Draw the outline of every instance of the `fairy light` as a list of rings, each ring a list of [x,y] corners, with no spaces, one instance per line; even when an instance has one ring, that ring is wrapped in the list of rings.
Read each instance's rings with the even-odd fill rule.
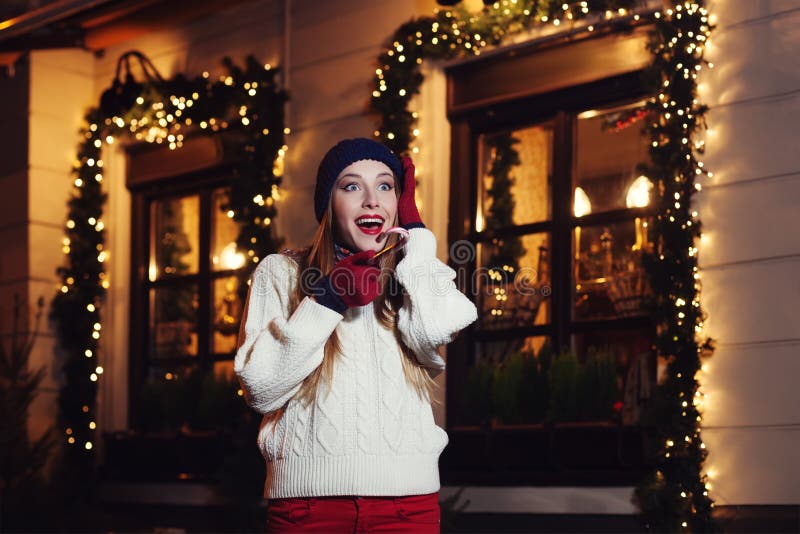
[[[688,174],[676,174],[674,182],[677,190],[672,193],[674,212],[667,217],[670,222],[679,222],[682,230],[691,231],[700,214],[696,211],[682,210],[684,203],[683,184],[688,180],[707,175],[703,163],[695,158],[693,152],[703,150],[705,142],[691,139],[696,123],[689,124],[698,113],[698,100],[692,96],[696,91],[697,73],[701,71],[703,49],[693,42],[707,41],[710,31],[705,10],[695,2],[687,2],[656,14],[656,19],[664,19],[664,32],[674,30],[673,36],[667,38],[657,53],[666,53],[668,58],[676,58],[679,50],[693,56],[675,62],[673,68],[677,78],[673,75],[671,83],[667,72],[662,83],[662,90],[654,102],[661,102],[661,122],[653,125],[656,132],[660,127],[681,133],[666,135],[664,144],[654,141],[652,145],[654,149],[678,151],[693,168]],[[680,497],[692,499],[692,507],[681,508],[681,515],[685,518],[680,522],[681,528],[687,528],[689,516],[696,520],[702,509],[705,521],[712,521],[708,512],[713,505],[707,491],[692,493],[680,490]],[[683,434],[682,441],[686,447],[691,447],[695,439],[699,440],[699,425],[702,419],[699,411],[703,406],[706,398],[696,383],[687,383],[688,390],[680,390],[680,397],[684,397],[684,391],[692,398],[691,405],[695,412],[692,416],[697,425],[691,434]],[[687,300],[681,295],[673,298],[674,310],[674,323],[678,329],[689,327],[692,334],[697,335],[702,331],[703,323],[699,313],[695,312],[696,319],[694,324],[683,324],[688,315]],[[663,462],[675,461],[688,462],[694,461],[684,454],[676,455],[671,453],[675,440],[669,438],[663,453]],[[699,285],[693,284],[694,293],[690,300],[692,310],[699,310]],[[667,95],[675,89],[675,95],[689,94],[689,102],[680,103]],[[680,400],[681,416],[686,417],[690,415],[689,400]],[[697,281],[701,276],[697,266],[693,265],[686,275]],[[698,247],[692,244],[687,249],[688,256],[696,261]],[[700,371],[707,371],[705,365],[692,374],[699,380]],[[695,191],[703,190],[699,182],[692,185]],[[672,481],[674,485],[698,483],[690,480],[679,483]],[[684,87],[674,88],[678,80],[683,80]],[[670,121],[677,116],[684,120],[676,124]],[[706,450],[705,444],[700,440],[699,450]],[[685,342],[697,343],[691,335]],[[705,242],[704,234],[698,234],[701,242]],[[676,378],[681,380],[682,373],[676,373]],[[703,24],[698,24],[698,13]],[[676,335],[672,337],[677,342],[680,338]],[[696,64],[684,64],[693,60]],[[691,470],[690,466],[679,469]]]

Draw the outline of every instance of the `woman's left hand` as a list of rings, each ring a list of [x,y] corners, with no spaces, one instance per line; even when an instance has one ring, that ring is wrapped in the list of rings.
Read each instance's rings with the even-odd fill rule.
[[[404,173],[402,193],[398,201],[398,213],[399,223],[403,228],[408,229],[419,227],[424,227],[415,200],[415,188],[416,184],[415,177],[415,167],[410,157],[405,156],[401,159]]]

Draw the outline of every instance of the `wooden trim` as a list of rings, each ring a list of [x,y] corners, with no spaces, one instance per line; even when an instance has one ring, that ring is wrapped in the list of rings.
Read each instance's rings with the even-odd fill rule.
[[[473,232],[468,238],[474,242],[487,242],[494,238],[508,237],[515,236],[520,236],[537,233],[548,233],[552,231],[552,221],[541,221],[543,222],[530,223],[514,226],[505,226],[491,231]]]
[[[138,188],[167,178],[199,172],[203,172],[232,162],[231,146],[235,141],[235,134],[224,133],[212,135],[198,135],[187,138],[180,150],[170,150],[162,144],[137,143],[126,148],[128,155],[126,163],[126,186],[130,189]]]
[[[129,388],[129,428],[141,427],[141,414],[139,408],[139,393],[147,378],[147,371],[151,365],[178,363],[173,359],[152,359],[149,353],[150,291],[155,288],[189,284],[197,288],[199,309],[197,314],[198,342],[197,355],[179,361],[211,367],[215,361],[230,359],[227,355],[213,354],[211,343],[213,316],[211,286],[217,278],[232,274],[228,271],[212,271],[210,265],[210,249],[212,190],[231,185],[225,176],[228,166],[234,164],[231,147],[237,142],[236,134],[226,133],[193,137],[187,140],[181,149],[172,151],[162,144],[154,145],[142,143],[127,147],[127,186],[132,192],[131,225],[132,229],[130,289]],[[199,272],[186,275],[161,277],[153,282],[149,280],[149,269],[151,230],[151,205],[155,201],[181,195],[198,195],[200,204],[199,235]]]
[[[652,326],[652,318],[648,315],[638,315],[634,316],[627,316],[609,319],[596,319],[581,321],[569,321],[569,331],[570,335],[598,332],[608,332],[635,329],[645,329]]]
[[[149,294],[145,289],[144,281],[147,274],[147,266],[145,262],[148,256],[150,222],[147,210],[148,204],[143,196],[134,194],[132,198],[131,221],[131,256],[129,305],[130,309],[129,324],[128,381],[129,385],[128,400],[129,418],[128,425],[130,429],[138,426],[140,415],[138,405],[138,396],[145,378],[144,373],[146,361],[144,357],[147,346],[147,341],[144,337],[149,318],[149,308],[147,301]]]
[[[651,25],[642,25],[626,33],[616,32],[603,35],[587,34],[560,42],[534,45],[528,48],[511,50],[503,55],[453,66],[446,69],[448,80],[448,114],[453,115],[504,102],[546,93],[573,86],[586,84],[610,77],[642,70],[652,64],[652,55],[647,49],[648,34],[651,29]]]
[[[475,174],[476,162],[470,148],[475,140],[468,121],[461,120],[453,123],[452,128],[451,174],[448,236],[450,243],[466,237],[472,228],[470,206],[476,205],[477,193],[475,185]]]
[[[475,342],[489,342],[506,340],[515,338],[519,338],[547,336],[552,336],[552,323],[546,323],[546,324],[498,329],[485,329],[474,333],[472,337]]]
[[[481,330],[472,325],[448,347],[447,399],[448,431],[460,422],[460,393],[475,355],[477,343],[513,337],[549,336],[556,351],[571,346],[572,335],[600,330],[619,330],[648,327],[651,318],[645,316],[581,322],[573,321],[572,236],[574,227],[609,223],[648,215],[648,209],[622,209],[593,214],[577,220],[572,213],[577,115],[584,110],[616,105],[647,96],[642,73],[653,61],[645,46],[650,25],[640,25],[633,30],[518,48],[507,54],[497,53],[488,61],[483,58],[446,68],[448,76],[448,117],[451,123],[451,167],[448,239],[451,243],[463,239],[476,243],[492,237],[545,231],[551,234],[551,281],[552,287],[550,323],[498,331]],[[481,135],[514,130],[546,121],[552,121],[554,138],[549,220],[497,230],[491,233],[474,231],[474,219],[478,198],[478,141]],[[445,459],[444,478],[507,484],[548,480],[551,484],[573,479],[581,484],[612,483],[639,479],[638,469],[621,466],[593,474],[582,471],[547,473],[537,468],[517,477],[505,471],[496,472],[490,459],[481,456],[481,440],[464,438],[469,442],[453,443],[471,457],[469,472],[463,472]],[[634,439],[628,444],[633,455],[641,453],[638,439]],[[468,276],[465,288],[474,296],[473,276]],[[499,436],[484,437],[489,443]],[[453,266],[464,270],[465,265]]]
[[[202,367],[208,368],[212,365],[209,361],[209,354],[211,350],[211,340],[213,336],[213,313],[212,306],[213,302],[212,289],[214,281],[210,276],[211,255],[210,251],[211,241],[211,215],[212,203],[211,195],[213,188],[203,190],[200,194],[199,241],[199,278],[203,283],[198,283],[198,310],[197,319],[198,349],[197,354]]]
[[[568,225],[572,215],[572,179],[574,168],[574,115],[562,111],[557,114],[555,122],[553,146],[553,174],[551,183],[553,224],[550,255],[551,263],[551,320],[554,326],[554,347],[556,351],[569,344],[569,335],[568,322],[573,301],[571,257],[571,232]]]
[[[78,23],[86,32],[84,43],[85,47],[91,50],[104,50],[124,42],[129,42],[144,35],[166,30],[170,30],[202,17],[210,17],[221,11],[243,3],[248,0],[169,0],[134,0],[126,3],[115,2],[109,10],[104,10],[96,14],[91,13]]]
[[[470,210],[477,202],[476,156],[471,149],[475,142],[475,136],[468,122],[462,120],[453,123],[451,131],[452,139],[449,217],[448,222],[448,242],[452,244],[460,240],[466,239],[472,227]],[[474,345],[469,334],[475,326],[470,326],[447,347],[448,372],[446,374],[446,408],[448,413],[453,413],[459,399],[456,394],[460,385],[464,384],[469,363],[474,360]],[[457,271],[457,279],[461,284],[460,290],[470,295],[474,295],[474,277],[470,274],[474,272],[477,259],[473,257],[469,262],[456,265],[451,257],[449,265]],[[459,274],[465,272],[469,275],[465,277]]]
[[[578,86],[571,87],[539,95],[534,95],[517,100],[503,102],[457,114],[452,112],[449,116],[451,120],[467,120],[474,131],[482,133],[490,133],[520,128],[553,120],[557,110],[581,112],[599,105],[603,106],[629,102],[631,98],[639,98],[647,96],[643,91],[642,72],[636,71]]]
[[[622,208],[587,214],[579,218],[571,217],[570,222],[570,227],[574,228],[579,226],[583,228],[600,225],[605,225],[622,222],[631,221],[638,217],[646,218],[654,216],[654,209],[651,205],[646,207]]]

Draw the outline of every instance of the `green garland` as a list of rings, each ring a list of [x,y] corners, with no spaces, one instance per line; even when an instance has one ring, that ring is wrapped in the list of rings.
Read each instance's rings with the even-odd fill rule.
[[[490,167],[487,172],[492,178],[490,188],[485,192],[492,200],[485,218],[485,231],[491,232],[498,228],[509,226],[513,224],[513,215],[516,202],[511,192],[515,179],[511,176],[512,169],[520,163],[519,154],[514,145],[521,141],[508,132],[490,137],[485,141],[493,156],[490,160]],[[513,278],[512,273],[519,272],[519,260],[526,252],[521,239],[517,237],[508,237],[502,239],[493,251],[487,263],[490,275],[503,283],[509,283]]]
[[[132,56],[139,58],[148,76],[148,82],[137,83],[130,74],[123,84],[118,78],[104,94],[99,106],[88,110],[73,171],[74,187],[68,205],[69,210],[63,245],[67,264],[58,269],[62,287],[52,302],[51,317],[56,321],[59,344],[65,355],[65,381],[59,396],[60,419],[67,446],[66,454],[81,475],[86,475],[93,465],[96,428],[95,405],[98,381],[104,370],[100,364],[101,310],[109,284],[104,265],[106,258],[103,213],[106,196],[102,186],[104,176],[102,149],[121,138],[130,138],[179,148],[187,136],[224,131],[236,138],[229,203],[222,208],[241,227],[236,246],[250,258],[241,274],[245,278],[260,259],[279,248],[281,241],[273,235],[271,222],[275,214],[285,152],[284,104],[288,97],[276,81],[277,69],[259,63],[250,55],[242,69],[226,58],[223,62],[226,73],[213,82],[208,74],[189,79],[181,75],[167,81],[148,70],[149,62],[135,51],[123,56],[120,63]]]
[[[696,99],[696,75],[704,65],[704,45],[712,29],[702,1],[684,2],[672,1],[653,17],[656,27],[648,45],[654,56],[650,76],[653,97],[647,106],[652,162],[648,174],[656,183],[655,220],[652,230],[657,246],[656,254],[643,257],[644,267],[658,296],[656,352],[670,362],[665,381],[658,386],[649,420],[655,446],[651,454],[652,471],[636,488],[635,499],[647,528],[656,531],[714,531],[719,528],[712,516],[713,503],[708,494],[702,467],[707,452],[700,436],[700,385],[695,377],[700,369],[699,356],[713,353],[712,340],[699,340],[704,316],[700,308],[696,240],[700,234],[700,219],[690,208],[691,196],[701,187],[694,181],[707,173],[694,154],[702,152],[702,142],[695,140],[705,109]],[[591,15],[610,19],[622,14],[640,18],[629,11],[643,3],[632,0],[598,0],[566,2],[562,0],[502,0],[484,8],[480,14],[471,14],[462,8],[438,10],[433,17],[414,18],[397,28],[386,51],[379,55],[370,107],[380,118],[374,136],[399,153],[420,151],[413,143],[419,132],[416,126],[417,113],[408,109],[412,97],[419,93],[423,78],[419,67],[425,59],[446,59],[479,54],[484,47],[501,43],[505,37],[544,24],[567,24]]]
[[[705,316],[700,305],[700,289],[696,242],[701,236],[701,224],[697,213],[691,209],[692,196],[702,188],[695,178],[709,174],[695,155],[704,153],[704,143],[696,139],[699,131],[705,128],[704,115],[708,108],[697,101],[697,73],[708,63],[703,59],[704,45],[712,29],[707,12],[699,3],[675,3],[657,17],[655,31],[649,43],[654,59],[650,76],[659,86],[647,106],[648,132],[651,140],[650,157],[652,164],[643,170],[654,182],[655,218],[652,229],[657,242],[654,253],[644,255],[643,263],[656,297],[657,351],[669,361],[664,382],[659,384],[649,415],[649,426],[654,432],[653,462],[655,469],[637,488],[636,497],[641,511],[656,530],[717,531],[719,527],[712,518],[713,502],[708,493],[707,476],[701,471],[708,452],[700,434],[702,394],[697,377],[701,367],[700,357],[713,354],[713,341],[707,338],[699,342]]]

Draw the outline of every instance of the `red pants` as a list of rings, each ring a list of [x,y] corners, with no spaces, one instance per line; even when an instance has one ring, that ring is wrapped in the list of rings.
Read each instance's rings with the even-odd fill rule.
[[[283,533],[306,532],[343,533],[387,532],[431,534],[440,533],[440,512],[437,492],[432,494],[396,497],[324,497],[269,499],[267,508],[268,532]]]

